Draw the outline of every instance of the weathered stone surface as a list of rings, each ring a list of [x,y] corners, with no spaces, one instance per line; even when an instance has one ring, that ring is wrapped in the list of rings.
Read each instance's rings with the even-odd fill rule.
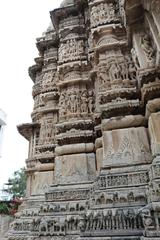
[[[56,171],[55,176],[58,183],[66,183],[85,182],[94,178],[96,172],[95,169],[95,157],[94,153],[88,154],[83,154],[85,153],[81,154],[77,154],[71,155],[60,156],[56,158],[55,173]]]
[[[149,116],[152,114],[150,113],[154,113],[158,111],[159,111],[160,102],[160,98],[158,98],[148,101],[147,105],[146,106],[146,117],[149,118]]]
[[[33,177],[35,177],[32,180],[31,184],[32,188],[32,192],[31,195],[39,195],[44,194],[44,193],[53,182],[54,180],[53,170],[49,171],[41,172],[36,172]]]
[[[121,116],[108,119],[104,119],[102,122],[102,131],[112,130],[117,129],[127,128],[143,126],[145,123],[145,121],[144,116],[140,115],[132,115],[128,116],[125,116],[121,117]]]
[[[152,113],[149,119],[149,130],[151,142],[152,153],[155,157],[156,156],[160,154],[160,130],[159,132],[160,126],[160,114],[159,112],[157,113]]]
[[[151,161],[152,157],[151,156],[149,144],[148,140],[147,131],[144,127],[141,127],[137,128],[131,128],[123,129],[108,131],[104,131],[103,134],[103,152],[104,150],[103,158],[103,162],[102,166],[105,167],[117,167],[129,165],[133,165],[152,162]]]

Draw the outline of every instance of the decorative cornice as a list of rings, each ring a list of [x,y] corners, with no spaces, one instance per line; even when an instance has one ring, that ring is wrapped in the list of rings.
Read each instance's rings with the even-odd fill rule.
[[[38,123],[26,123],[28,124],[24,124],[17,126],[17,128],[20,134],[29,141],[33,133],[33,129],[36,129],[34,128],[38,129],[40,128],[40,124]]]
[[[29,71],[29,75],[33,82],[35,83],[36,79],[36,77],[37,73],[42,71],[42,64],[36,64],[30,67],[29,68],[28,73]]]
[[[53,31],[51,31],[50,34],[42,36],[43,37],[37,38],[37,40],[36,44],[38,51],[39,49],[39,52],[43,54],[44,52],[47,48],[56,47],[58,46],[58,38],[55,32]]]

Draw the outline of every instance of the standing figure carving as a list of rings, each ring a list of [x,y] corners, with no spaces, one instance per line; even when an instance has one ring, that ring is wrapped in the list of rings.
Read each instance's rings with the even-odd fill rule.
[[[146,34],[144,34],[141,38],[141,47],[146,57],[146,60],[149,67],[152,67],[154,64],[154,50],[151,44],[151,42],[149,36]]]
[[[119,65],[114,62],[113,61],[110,65],[109,72],[111,81],[119,80],[120,78],[121,73]]]
[[[87,92],[85,89],[81,94],[81,113],[87,113],[87,110],[88,106],[87,108],[88,104],[87,96]]]
[[[70,92],[69,99],[69,104],[71,111],[71,113],[76,113],[78,109],[77,110],[78,101],[78,97],[76,92],[73,88]]]
[[[141,68],[140,67],[140,64],[139,63],[137,54],[135,48],[132,48],[131,50],[131,54],[134,65],[136,68],[137,69]]]

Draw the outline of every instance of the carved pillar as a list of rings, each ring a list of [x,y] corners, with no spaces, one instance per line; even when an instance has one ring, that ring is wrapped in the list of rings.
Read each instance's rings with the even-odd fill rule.
[[[27,161],[27,170],[26,170],[28,178],[27,185],[27,197],[43,194],[44,190],[46,190],[49,185],[53,183],[54,179],[54,168],[55,148],[56,144],[55,139],[55,125],[58,120],[58,109],[57,105],[59,96],[56,84],[57,78],[56,79],[57,63],[57,52],[55,38],[56,37],[53,28],[49,28],[46,32],[43,37],[37,39],[37,47],[41,56],[35,59],[36,65],[29,68],[29,73],[31,77],[34,82],[33,91],[34,105],[34,109],[32,113],[33,124],[21,126],[19,129],[25,136],[30,132],[29,136],[27,135],[28,140],[30,141],[29,154]]]
[[[94,91],[92,83],[88,73],[90,67],[88,63],[86,54],[88,50],[86,43],[86,34],[84,22],[85,21],[84,17],[79,9],[73,6],[69,8],[56,10],[51,14],[51,18],[57,23],[55,27],[60,38],[58,56],[58,82],[60,98],[59,99],[59,122],[56,126],[56,142],[57,140],[56,154],[55,169],[56,183],[86,182],[92,180],[95,176],[95,165],[94,142],[94,134],[93,130],[94,124],[92,117],[94,110]],[[74,12],[78,12],[76,16],[74,16]],[[55,21],[56,17],[58,21]]]
[[[94,65],[92,76],[95,82],[96,102],[96,113],[100,115],[102,120],[102,124],[101,128],[103,137],[102,139],[103,151],[103,156],[102,167],[111,167],[115,164],[113,160],[114,154],[119,156],[120,147],[119,142],[125,149],[123,141],[127,141],[130,144],[133,132],[138,136],[142,131],[145,136],[147,134],[145,129],[135,129],[119,130],[119,128],[139,127],[144,125],[144,118],[141,114],[141,105],[139,100],[138,91],[137,74],[136,76],[137,65],[133,60],[131,52],[128,51],[126,34],[125,30],[122,26],[122,21],[120,16],[122,9],[118,8],[121,4],[117,6],[115,1],[106,1],[108,2],[100,1],[97,5],[97,1],[89,1],[91,24],[91,28],[94,57],[92,57],[92,65]],[[147,151],[148,156],[144,158],[144,162],[150,159],[148,140],[144,145],[146,145]],[[127,131],[127,136],[120,137],[121,133]],[[102,151],[97,147],[97,158]],[[139,149],[138,156],[145,150]],[[142,159],[135,157],[136,161],[141,162]],[[135,150],[131,146],[131,156]],[[120,159],[118,156],[117,160],[117,164],[120,164]],[[133,158],[130,162],[135,164]],[[141,140],[137,138],[138,144]],[[112,159],[109,164],[109,158]],[[104,155],[107,150],[108,154]],[[101,14],[97,13],[101,10]],[[131,134],[129,138],[129,130]],[[114,144],[116,149],[114,152]],[[125,164],[129,164],[127,160]],[[109,153],[110,157],[107,157]],[[124,160],[124,155],[123,158],[122,163]]]
[[[145,125],[145,119],[139,91],[139,86],[138,71],[140,67],[139,59],[134,54],[134,50],[131,46],[130,40],[128,39],[130,32],[126,32],[128,28],[124,29],[124,21],[120,16],[123,10],[117,7],[116,1],[89,1],[89,6],[91,17],[92,48],[94,53],[91,57],[92,66],[94,66],[91,76],[95,83],[96,101],[96,114],[101,119],[95,129],[97,133],[101,130],[102,138],[100,135],[96,141],[96,155],[98,162],[98,169],[101,169],[97,189],[102,188],[109,188],[112,193],[107,201],[117,204],[118,209],[121,203],[121,195],[125,196],[126,192],[130,191],[130,185],[134,191],[130,194],[134,202],[140,191],[143,197],[137,201],[137,208],[140,208],[146,201],[146,188],[148,180],[148,170],[152,159],[149,142],[148,131]],[[117,186],[123,186],[123,190],[115,192]],[[129,228],[130,220],[127,219],[125,228]],[[114,19],[110,20],[109,14],[114,14]],[[102,14],[97,14],[101,11],[95,9],[103,9]],[[138,1],[136,1],[135,8],[139,6]],[[127,204],[130,200],[129,195],[126,200]],[[142,225],[139,220],[138,225],[140,229]],[[129,10],[132,14],[134,10],[130,8]],[[104,14],[106,16],[104,21],[102,21]],[[134,20],[131,15],[130,21]],[[94,206],[98,205],[95,200]]]

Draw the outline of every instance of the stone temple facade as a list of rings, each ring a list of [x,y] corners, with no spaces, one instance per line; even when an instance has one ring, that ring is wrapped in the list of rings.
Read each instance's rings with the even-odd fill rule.
[[[19,131],[29,142],[29,155],[26,161],[27,169],[27,188],[26,199],[10,229],[5,239],[12,240],[135,240],[160,240],[160,33],[160,0],[64,0],[59,8],[51,11],[51,24],[43,36],[37,39],[37,47],[40,55],[35,60],[35,65],[29,68],[29,74],[34,83],[33,89],[34,107],[32,114],[32,123],[22,125],[18,127]]]

